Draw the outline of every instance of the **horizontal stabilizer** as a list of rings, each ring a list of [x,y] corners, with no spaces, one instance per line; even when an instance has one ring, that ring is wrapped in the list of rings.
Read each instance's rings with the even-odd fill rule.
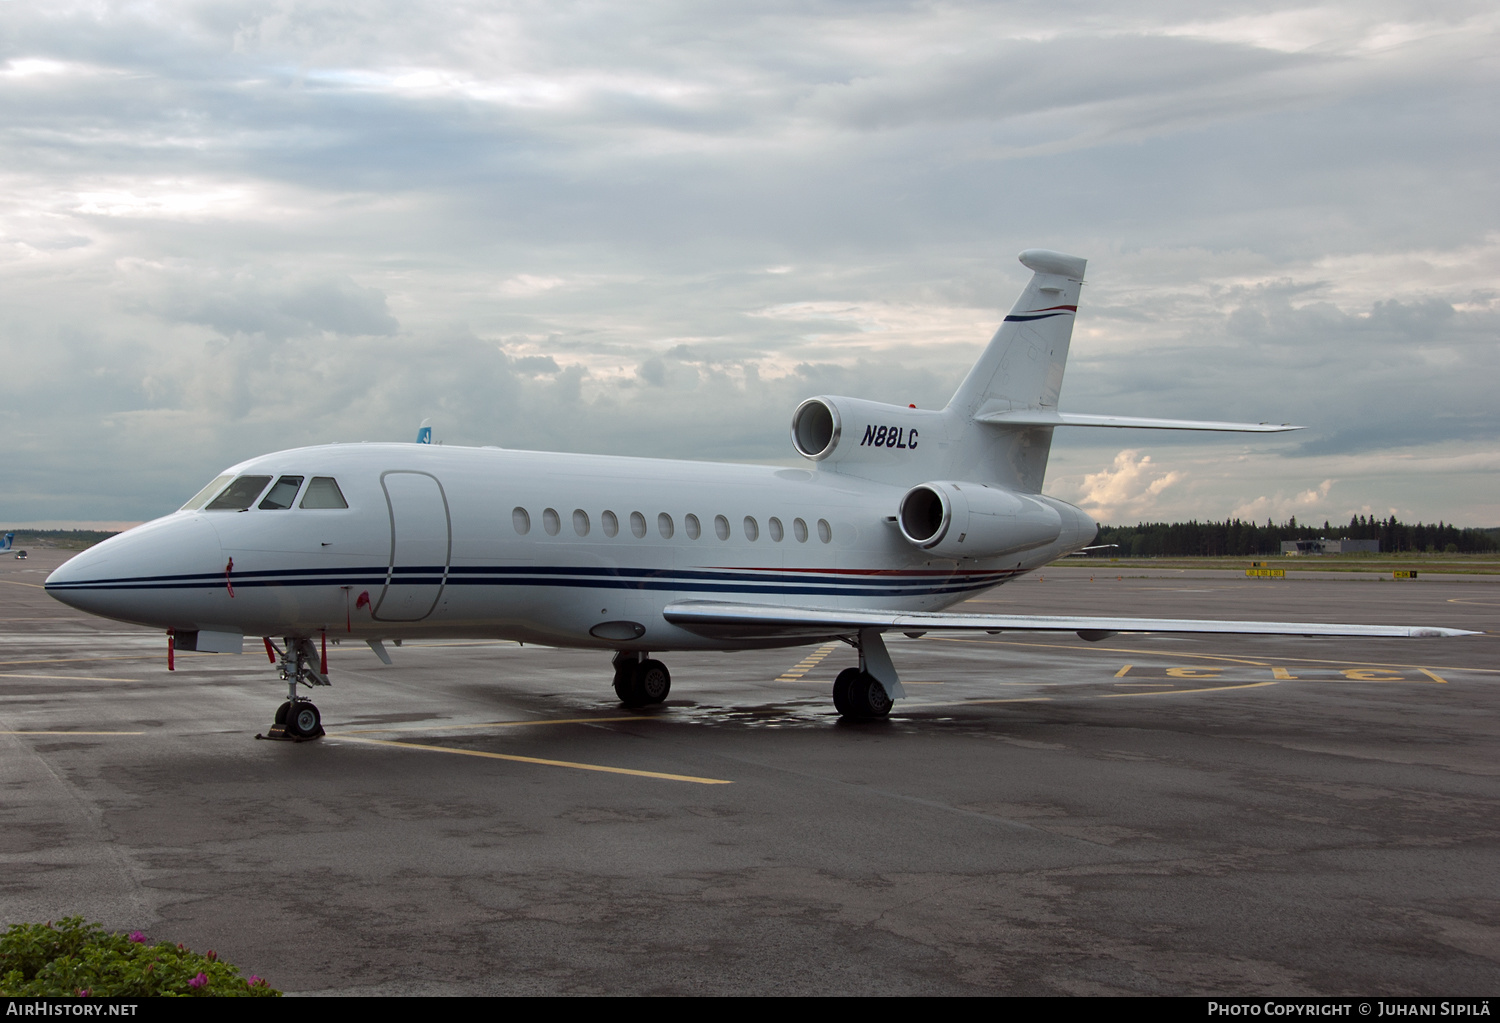
[[[980,414],[975,417],[975,421],[998,425],[1037,426],[1069,426],[1261,433],[1283,432],[1303,429],[1303,427],[1288,424],[1248,423],[1150,418],[1104,415],[1064,413],[1043,409],[1018,409]]]
[[[1134,632],[1409,638],[1454,637],[1479,633],[1440,627],[1229,621],[1083,616],[990,615],[937,612],[899,612],[876,610],[775,606],[703,601],[680,601],[668,605],[663,612],[668,622],[701,636],[726,639],[828,637],[865,628],[911,632],[932,630],[1077,632],[1094,634]]]

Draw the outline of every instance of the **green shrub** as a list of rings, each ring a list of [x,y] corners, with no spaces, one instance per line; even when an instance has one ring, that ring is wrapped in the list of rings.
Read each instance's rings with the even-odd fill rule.
[[[281,996],[260,977],[242,978],[235,967],[218,959],[214,950],[202,955],[164,941],[151,946],[140,931],[128,935],[105,932],[99,923],[86,924],[82,916],[66,918],[54,924],[13,924],[0,938],[0,996],[83,996],[108,997],[189,996]]]

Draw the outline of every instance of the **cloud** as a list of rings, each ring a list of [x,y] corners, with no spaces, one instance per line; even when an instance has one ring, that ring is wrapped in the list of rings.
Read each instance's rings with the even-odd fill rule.
[[[0,342],[0,422],[14,454],[0,469],[0,515],[30,519],[143,517],[174,506],[219,467],[260,451],[331,439],[405,439],[428,416],[446,441],[730,459],[787,459],[786,418],[801,397],[832,392],[940,408],[1026,280],[1012,253],[1041,244],[1091,259],[1062,404],[1070,410],[1296,422],[1309,428],[1287,440],[1151,436],[1151,457],[1059,430],[1053,484],[1114,511],[1219,517],[1264,495],[1300,495],[1333,478],[1343,503],[1500,518],[1492,497],[1500,423],[1488,382],[1500,376],[1500,239],[1492,109],[1500,19],[1486,3],[1341,2],[1309,7],[1081,3],[1062,22],[1047,4],[748,5],[729,10],[668,4],[515,5],[166,0],[152,5],[10,4],[0,74]]]
[[[1186,473],[1179,470],[1164,471],[1152,463],[1151,457],[1133,449],[1119,451],[1110,467],[1085,475],[1075,497],[1077,504],[1099,521],[1113,521],[1125,518],[1144,518],[1149,516],[1166,490],[1186,478]]]
[[[1306,523],[1309,519],[1329,518],[1331,505],[1329,499],[1334,481],[1325,479],[1317,487],[1306,490],[1288,497],[1280,493],[1273,496],[1261,496],[1241,504],[1232,510],[1230,517],[1250,521],[1270,519],[1280,522],[1300,515]]]
[[[367,335],[387,336],[396,333],[400,323],[389,313],[385,294],[379,289],[361,286],[346,277],[316,274],[281,277],[243,273],[228,274],[172,274],[160,282],[161,294],[152,310],[163,319],[206,326],[226,337],[258,337],[283,341],[289,338],[326,333],[348,336]]]

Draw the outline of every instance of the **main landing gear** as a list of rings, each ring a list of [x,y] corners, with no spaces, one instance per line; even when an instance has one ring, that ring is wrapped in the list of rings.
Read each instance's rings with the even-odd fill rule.
[[[647,658],[645,653],[619,652],[614,657],[614,690],[621,703],[633,709],[663,702],[669,694],[671,682],[669,670],[662,662]]]
[[[884,687],[874,676],[856,667],[845,668],[836,678],[833,687],[833,699],[836,710],[844,719],[863,720],[883,718],[889,715],[894,703]]]
[[[288,683],[288,699],[276,711],[275,722],[267,734],[258,738],[304,741],[325,735],[319,710],[309,699],[299,694],[298,687],[327,686],[331,684],[326,675],[326,658],[320,656],[311,639],[287,637],[285,649],[280,648],[269,638],[264,639],[268,656],[278,667],[280,677]]]
[[[905,694],[879,631],[868,629],[860,631],[857,637],[845,640],[859,650],[860,666],[844,669],[835,679],[832,696],[836,710],[844,720],[873,720],[887,717],[894,705],[894,699]]]

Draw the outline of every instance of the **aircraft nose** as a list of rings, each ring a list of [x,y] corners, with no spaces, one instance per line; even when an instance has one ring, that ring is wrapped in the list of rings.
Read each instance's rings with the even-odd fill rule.
[[[192,619],[193,589],[189,588],[192,577],[214,572],[220,564],[221,546],[216,532],[201,513],[177,513],[129,530],[78,554],[50,574],[45,583],[46,591],[57,600],[86,612],[123,621],[166,628]]]

